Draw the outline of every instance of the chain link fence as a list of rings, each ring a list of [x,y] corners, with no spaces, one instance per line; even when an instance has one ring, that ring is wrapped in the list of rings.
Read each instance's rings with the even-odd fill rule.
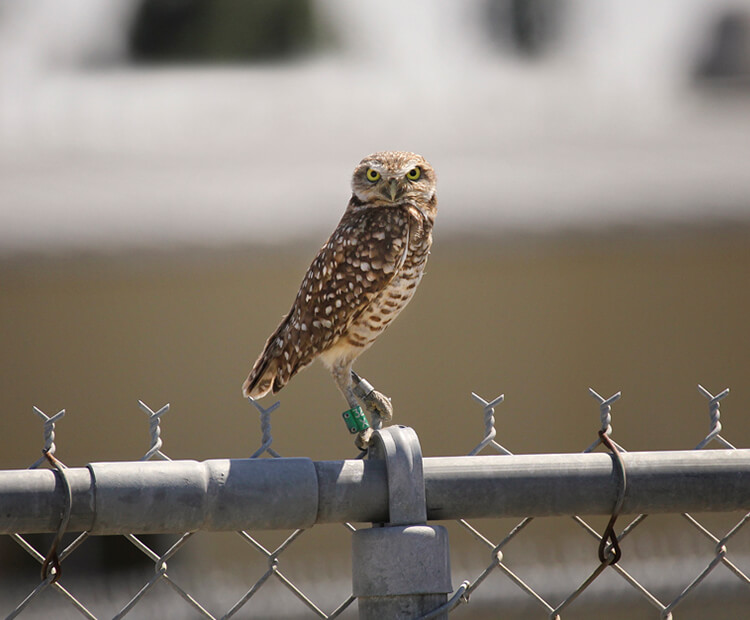
[[[359,617],[377,617],[364,606],[367,574],[380,570],[357,549],[365,533],[379,529],[352,525],[370,520],[393,526],[452,520],[452,538],[462,541],[461,557],[487,558],[483,564],[454,566],[455,589],[443,586],[411,590],[423,594],[418,612],[401,613],[398,617],[442,618],[449,614],[465,617],[471,598],[480,599],[494,617],[512,605],[524,609],[524,617],[581,617],[580,600],[600,601],[603,592],[626,592],[653,608],[653,617],[672,618],[677,607],[686,611],[708,598],[715,600],[714,618],[725,602],[745,609],[750,602],[750,558],[741,539],[750,513],[742,514],[721,532],[702,513],[722,510],[730,515],[750,508],[750,451],[737,449],[721,435],[720,402],[730,390],[715,395],[698,386],[708,403],[710,429],[691,452],[629,453],[613,439],[612,408],[621,393],[605,398],[590,389],[599,412],[598,438],[579,455],[528,455],[518,458],[496,440],[495,410],[505,397],[486,400],[473,393],[484,420],[484,437],[466,456],[422,459],[415,432],[381,430],[379,448],[364,461],[365,452],[350,461],[304,464],[302,459],[282,459],[272,446],[271,416],[280,403],[265,408],[256,402],[262,431],[261,445],[249,459],[290,465],[274,489],[283,497],[291,486],[302,490],[309,471],[318,476],[314,516],[292,517],[282,501],[271,516],[258,517],[259,529],[286,528],[296,518],[306,526],[296,527],[278,544],[264,543],[256,530],[243,528],[235,533],[237,544],[263,559],[266,568],[259,577],[236,576],[245,593],[228,603],[219,601],[222,583],[215,584],[215,596],[197,594],[194,580],[177,576],[167,564],[189,548],[199,529],[229,531],[237,519],[257,519],[242,509],[243,497],[237,496],[239,516],[228,508],[205,527],[190,527],[160,551],[145,533],[176,532],[175,525],[157,519],[158,503],[180,526],[192,518],[193,500],[169,504],[175,480],[163,478],[167,487],[152,505],[154,512],[142,512],[130,486],[149,487],[154,466],[139,470],[136,463],[92,464],[84,476],[82,468],[69,468],[56,458],[55,429],[66,411],[49,416],[35,406],[33,411],[43,423],[43,455],[23,471],[0,471],[0,530],[41,566],[41,580],[29,591],[6,591],[2,598],[6,617],[39,617],[50,610],[71,610],[86,618],[110,618],[355,617],[359,594]],[[107,584],[103,588],[129,592],[124,603],[115,605],[111,591],[104,605],[65,570],[66,562],[92,535],[114,532],[127,519],[140,524],[136,533],[120,533],[153,567],[153,573],[141,583]],[[354,542],[353,583],[344,594],[330,587],[322,597],[315,597],[318,589],[288,575],[284,561],[301,540],[315,535],[314,523],[335,523]],[[633,515],[633,506],[648,506],[658,513],[678,513],[683,528],[696,532],[705,542],[708,558],[703,565],[666,558],[666,570],[638,571],[638,557],[629,556],[629,543],[651,518],[646,513],[630,516],[624,527],[617,524],[619,513]],[[565,590],[559,575],[524,561],[523,543],[533,521],[546,514],[569,520],[598,546],[597,552],[575,558],[577,575],[582,569],[586,575],[573,588]],[[162,445],[160,422],[170,405],[154,410],[141,401],[139,406],[149,419],[150,445],[140,462],[171,462]],[[607,514],[610,522],[602,529],[568,510],[570,506],[589,508],[584,514]],[[116,494],[113,514],[96,514],[98,502],[106,500],[109,471]],[[228,477],[215,467],[195,474],[211,488],[215,476],[229,489]],[[439,549],[435,558],[424,560],[419,582],[441,562]],[[53,540],[43,546],[28,535],[37,532],[54,532]],[[664,594],[663,572],[672,572],[671,587],[681,579],[677,590]],[[253,608],[264,592],[273,590],[271,607]],[[525,508],[529,515],[504,530],[508,517]],[[399,586],[385,585],[381,594],[402,596]],[[89,530],[71,535],[74,524],[95,523]],[[399,536],[396,553],[408,554],[409,545]],[[304,512],[305,493],[291,499]],[[253,469],[253,484],[265,475],[265,469]],[[172,472],[181,462],[172,462],[162,472]],[[340,487],[348,470],[351,485]],[[396,563],[409,564],[409,557],[395,558]],[[416,550],[421,553],[424,539],[418,537]],[[608,582],[597,594],[594,583]],[[730,557],[730,543],[741,550]],[[43,478],[32,472],[51,469]],[[220,513],[213,505],[206,508],[209,514]],[[50,485],[47,494],[40,492],[42,483]],[[268,497],[267,505],[285,499]],[[130,516],[127,501],[136,505]],[[258,505],[254,494],[247,505]],[[282,604],[280,591],[289,594]],[[209,566],[201,568],[210,579]],[[601,446],[605,453],[593,458]],[[186,480],[193,474],[178,472]],[[379,538],[374,549],[383,548]]]

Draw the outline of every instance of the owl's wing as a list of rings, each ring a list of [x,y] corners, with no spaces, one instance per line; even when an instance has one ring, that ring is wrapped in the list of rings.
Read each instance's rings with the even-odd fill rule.
[[[294,374],[309,364],[322,352],[329,348],[349,327],[377,295],[387,287],[403,263],[408,245],[409,215],[400,209],[379,208],[365,210],[359,213],[347,212],[334,232],[315,258],[304,278],[291,310],[267,341],[264,351],[256,362],[243,388],[246,395],[256,397],[280,390]]]

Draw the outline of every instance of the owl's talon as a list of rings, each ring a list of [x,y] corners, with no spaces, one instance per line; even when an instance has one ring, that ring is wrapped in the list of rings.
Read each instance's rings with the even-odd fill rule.
[[[372,390],[369,394],[362,399],[363,404],[372,417],[377,416],[381,419],[383,423],[389,423],[393,417],[393,407],[391,403],[391,399],[376,390]]]
[[[370,442],[372,438],[373,432],[372,428],[368,428],[358,433],[358,434],[355,440],[355,445],[359,450],[365,451],[368,449]]]

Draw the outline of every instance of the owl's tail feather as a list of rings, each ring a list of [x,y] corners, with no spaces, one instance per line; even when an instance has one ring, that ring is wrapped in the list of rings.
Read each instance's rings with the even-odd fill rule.
[[[289,355],[284,352],[284,343],[288,341],[288,327],[291,312],[286,315],[277,328],[266,341],[263,351],[254,364],[252,370],[243,385],[242,392],[245,397],[261,398],[272,392],[276,393],[283,388],[291,377],[297,372],[299,364],[289,364]],[[284,355],[284,360],[279,356]]]
[[[278,391],[273,389],[277,374],[277,366],[276,359],[263,355],[256,362],[248,377],[245,381],[242,388],[242,392],[245,397],[260,398],[264,397],[272,391]]]

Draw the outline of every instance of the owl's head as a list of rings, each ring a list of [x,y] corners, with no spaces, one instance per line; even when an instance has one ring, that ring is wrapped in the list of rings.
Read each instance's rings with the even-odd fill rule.
[[[375,153],[364,158],[355,169],[352,180],[352,188],[354,195],[361,201],[373,205],[391,205],[406,202],[420,202],[432,200],[435,192],[436,178],[433,168],[422,156],[411,152],[387,151]]]

